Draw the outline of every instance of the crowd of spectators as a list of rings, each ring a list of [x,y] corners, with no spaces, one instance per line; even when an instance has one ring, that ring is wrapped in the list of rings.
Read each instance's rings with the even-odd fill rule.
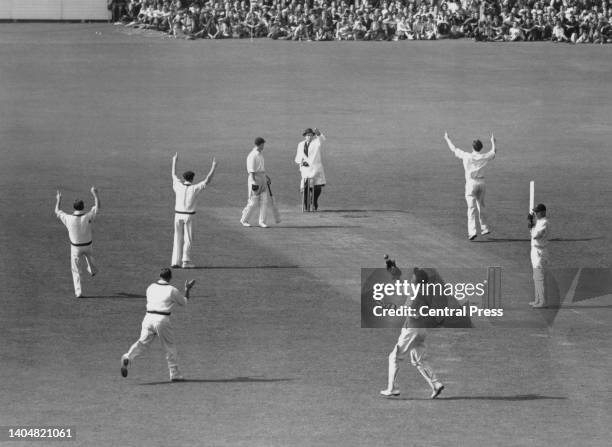
[[[479,41],[547,41],[577,43],[612,43],[612,0],[377,0],[254,0],[250,3],[244,0],[108,0],[113,14],[113,20],[129,26],[156,30],[178,38],[195,39],[253,38],[264,37],[275,39],[316,41],[337,40],[430,40],[450,38],[469,38]]]

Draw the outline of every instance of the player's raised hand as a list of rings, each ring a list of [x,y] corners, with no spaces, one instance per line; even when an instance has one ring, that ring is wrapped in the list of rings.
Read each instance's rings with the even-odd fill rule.
[[[62,195],[60,191],[58,190],[57,189],[56,195],[56,199],[59,200],[61,199]]]
[[[174,156],[172,157],[174,161],[178,160],[178,152],[175,152]]]
[[[92,186],[90,190],[90,192],[93,194],[91,195],[96,195],[98,191],[95,187],[96,186]]]
[[[446,131],[445,130],[444,137],[447,141],[449,138],[448,132]]]
[[[215,157],[213,157],[212,166],[214,169],[217,165],[217,162]]]
[[[185,290],[190,290],[194,285],[196,281],[197,280],[194,279],[190,280],[186,280],[185,283]]]
[[[491,143],[494,144],[496,140],[493,133],[491,133]]]

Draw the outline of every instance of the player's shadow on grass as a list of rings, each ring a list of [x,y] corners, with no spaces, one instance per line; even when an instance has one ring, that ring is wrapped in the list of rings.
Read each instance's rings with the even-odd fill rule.
[[[271,265],[249,266],[237,266],[197,266],[189,270],[236,270],[259,269],[299,269],[303,267],[297,265]]]
[[[280,224],[282,225],[274,226],[274,230],[285,229],[330,229],[357,228],[361,227],[357,225],[284,225]]]
[[[481,243],[504,242],[530,242],[530,238],[488,238],[486,239],[477,239],[473,242]],[[583,238],[553,238],[548,241],[552,242],[575,242],[590,241],[602,239],[604,238],[600,236],[599,237]]]
[[[570,305],[560,304],[562,305],[554,306],[550,306],[545,309],[571,309],[575,310],[586,309],[595,309],[612,308],[612,304],[610,305]]]
[[[295,379],[287,378],[274,378],[266,379],[268,378],[245,377],[235,377],[233,378],[209,379],[187,379],[183,381],[179,382],[162,381],[141,383],[140,385],[174,385],[182,383],[270,383],[287,382],[292,381]]]
[[[520,395],[500,396],[459,396],[439,397],[438,400],[487,400],[510,401],[522,401],[545,400],[566,400],[568,397],[560,396],[551,396],[532,394],[518,394]]]
[[[369,213],[367,212],[376,213],[410,213],[406,210],[390,209],[327,209],[325,210],[320,210],[315,213]]]
[[[487,395],[479,396],[478,395],[472,396],[449,396],[447,397],[441,396],[434,400],[441,401],[464,400],[480,400],[503,401],[522,401],[545,400],[566,400],[568,397],[560,396],[551,396],[532,394],[518,394],[520,395],[498,396],[485,396]],[[433,400],[425,398],[392,398],[391,400]]]
[[[117,294],[111,295],[85,295],[78,299],[143,299],[147,297],[142,294],[130,293],[120,292],[115,293]]]

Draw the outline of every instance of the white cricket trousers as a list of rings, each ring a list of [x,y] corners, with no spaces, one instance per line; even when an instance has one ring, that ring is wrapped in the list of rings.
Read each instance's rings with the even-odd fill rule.
[[[193,238],[193,231],[192,227],[194,215],[175,213],[174,226],[174,237],[172,257],[171,265],[182,265],[182,263],[191,263],[191,250]]]
[[[426,380],[433,391],[440,383],[428,363],[424,361],[425,350],[426,351],[424,342],[425,340],[426,330],[422,328],[403,328],[397,342],[388,359],[389,366],[388,375],[388,390],[397,390],[396,385],[396,377],[399,370],[399,362],[404,360],[408,353],[412,363]]]
[[[256,211],[259,210],[259,224],[265,223],[266,219],[268,198],[268,192],[267,185],[260,185],[259,191],[252,191],[251,184],[248,185],[249,191],[247,206],[243,209],[241,219],[242,222],[249,222],[251,218],[255,215]]]
[[[477,231],[476,220],[478,219],[482,234],[489,231],[485,207],[485,184],[483,179],[472,179],[466,182],[465,189],[465,198],[467,203],[468,231],[469,237],[477,235]]]
[[[162,345],[165,351],[169,370],[170,378],[180,377],[180,373],[178,365],[178,355],[177,350],[174,344],[174,337],[170,317],[165,315],[147,313],[142,322],[141,334],[139,340],[132,345],[126,355],[130,361],[145,352],[154,340],[156,336],[159,336]]]
[[[91,244],[87,246],[77,246],[71,245],[71,268],[73,280],[75,294],[78,298],[82,293],[81,284],[81,275],[83,272],[83,262],[86,262],[88,273],[92,276],[96,274],[98,270],[93,257],[92,245]]]
[[[545,286],[546,274],[546,267],[548,264],[548,254],[547,250],[532,246],[530,255],[532,264],[535,295],[534,300],[537,305],[544,305],[546,302],[546,290]]]

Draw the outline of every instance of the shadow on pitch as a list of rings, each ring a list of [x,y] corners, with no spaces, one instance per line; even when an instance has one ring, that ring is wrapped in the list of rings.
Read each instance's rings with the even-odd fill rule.
[[[268,379],[264,378],[244,377],[234,377],[236,378],[216,379],[187,379],[183,381],[179,382],[164,381],[154,382],[141,383],[140,385],[174,385],[182,383],[270,383],[287,382],[292,381],[295,379],[287,378],[276,378]]]
[[[439,401],[468,400],[478,400],[501,401],[523,401],[546,400],[566,400],[568,397],[558,396],[549,396],[533,394],[518,394],[520,395],[500,396],[451,396],[447,397],[441,396],[434,400]],[[426,398],[392,398],[389,400],[406,400],[410,401],[415,400],[433,400]]]
[[[275,230],[281,229],[330,229],[351,228],[358,228],[361,226],[351,225],[290,225],[282,226],[284,225],[273,226]]]
[[[410,213],[404,210],[384,209],[330,209],[328,210],[319,210],[315,213],[369,213],[367,212],[376,213]]]
[[[612,308],[612,305],[567,305],[563,304],[559,306],[550,306],[544,309],[572,309],[576,310],[587,309],[595,309]]]
[[[263,265],[259,266],[197,266],[187,270],[227,270],[225,269],[234,270],[257,269],[298,269],[303,267],[298,265]]]
[[[472,242],[482,243],[503,242],[528,242],[531,240],[528,238],[496,238],[478,239],[478,238]],[[585,238],[553,238],[548,241],[552,242],[578,242],[598,240],[603,239],[600,235],[599,237]]]
[[[119,292],[114,295],[95,295],[89,296],[85,295],[78,299],[142,299],[147,297],[142,294],[140,294]]]

